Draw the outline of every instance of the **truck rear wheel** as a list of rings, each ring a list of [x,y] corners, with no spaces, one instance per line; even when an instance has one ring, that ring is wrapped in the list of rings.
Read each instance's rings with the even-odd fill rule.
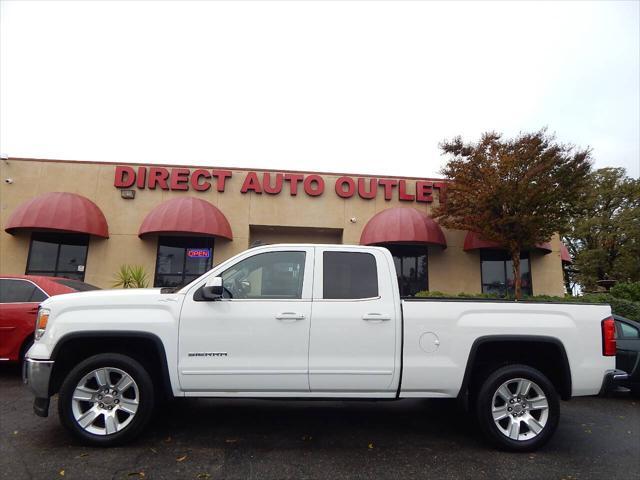
[[[139,362],[127,356],[114,353],[106,353],[93,356],[81,362],[67,375],[60,389],[58,407],[60,420],[71,434],[85,444],[97,446],[114,446],[130,441],[140,433],[149,421],[154,407],[154,391],[150,375]]]
[[[508,365],[493,372],[482,384],[477,397],[476,412],[480,427],[486,437],[499,447],[506,450],[522,452],[538,449],[551,438],[557,427],[559,419],[559,398],[552,383],[540,371],[525,365]]]

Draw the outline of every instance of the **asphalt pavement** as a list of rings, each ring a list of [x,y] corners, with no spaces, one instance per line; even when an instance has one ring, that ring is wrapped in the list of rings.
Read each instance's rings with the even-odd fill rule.
[[[36,479],[360,479],[384,478],[395,479],[566,479],[640,479],[640,400],[624,395],[607,398],[579,398],[562,403],[561,422],[554,438],[536,453],[516,454],[495,451],[478,432],[472,420],[457,408],[455,401],[413,400],[368,402],[354,401],[278,401],[222,399],[182,399],[170,402],[159,410],[146,433],[138,441],[123,447],[107,449],[84,447],[70,438],[58,422],[55,398],[47,419],[32,414],[32,395],[22,384],[18,369],[0,365],[0,479]]]

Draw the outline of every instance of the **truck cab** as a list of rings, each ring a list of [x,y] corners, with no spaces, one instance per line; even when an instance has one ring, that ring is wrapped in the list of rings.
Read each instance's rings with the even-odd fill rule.
[[[181,313],[179,332],[179,377],[182,390],[191,395],[231,391],[250,396],[270,394],[280,395],[284,392],[301,396],[339,394],[349,396],[395,396],[399,375],[400,323],[401,319],[395,274],[390,276],[385,250],[376,248],[317,246],[278,246],[249,251],[221,273],[223,291],[219,301],[210,301],[201,294],[205,284],[192,286],[186,294]]]

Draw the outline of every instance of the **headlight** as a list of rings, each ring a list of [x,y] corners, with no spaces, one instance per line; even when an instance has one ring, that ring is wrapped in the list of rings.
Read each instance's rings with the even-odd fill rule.
[[[50,314],[50,310],[46,308],[40,308],[36,319],[35,332],[35,340],[39,340],[45,332],[48,321]]]

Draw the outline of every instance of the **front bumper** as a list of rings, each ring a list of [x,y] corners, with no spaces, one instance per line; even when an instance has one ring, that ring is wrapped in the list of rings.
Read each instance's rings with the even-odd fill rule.
[[[51,374],[53,368],[54,362],[49,360],[38,360],[26,358],[23,364],[23,370],[22,374],[24,383],[28,385],[36,397],[34,403],[34,411],[36,415],[44,417],[48,416],[49,405],[50,399],[49,390]]]
[[[600,392],[600,395],[604,395],[615,390],[620,386],[621,386],[629,380],[629,375],[625,372],[621,370],[615,369],[613,370],[608,370],[605,374]]]

